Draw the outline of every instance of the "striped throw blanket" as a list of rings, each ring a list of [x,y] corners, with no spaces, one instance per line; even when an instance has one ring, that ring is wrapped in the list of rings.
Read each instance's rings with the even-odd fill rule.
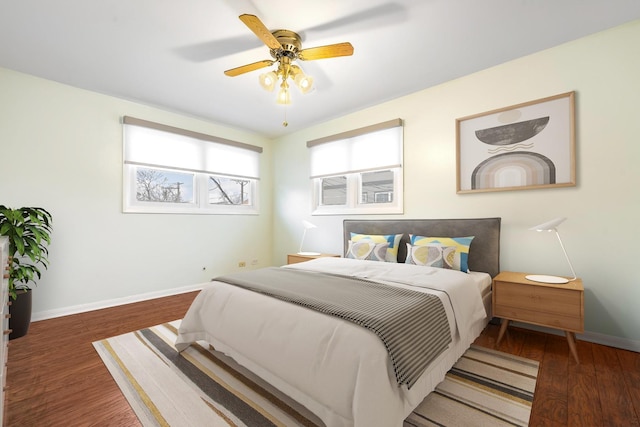
[[[389,354],[398,384],[406,384],[409,389],[425,370],[429,363],[445,350],[451,341],[451,334],[444,308],[440,299],[436,296],[412,290],[387,285],[362,279],[326,273],[270,267],[218,277],[214,280],[223,282],[257,292],[349,321],[368,329],[376,334],[384,344]]]

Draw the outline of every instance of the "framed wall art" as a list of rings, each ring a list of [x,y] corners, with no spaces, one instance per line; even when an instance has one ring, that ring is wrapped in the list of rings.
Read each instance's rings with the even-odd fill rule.
[[[558,95],[457,119],[456,124],[457,150],[457,193],[466,193],[575,186],[575,128],[574,91]]]

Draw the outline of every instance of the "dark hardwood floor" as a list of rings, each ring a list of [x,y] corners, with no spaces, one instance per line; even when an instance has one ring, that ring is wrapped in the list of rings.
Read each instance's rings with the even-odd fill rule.
[[[502,340],[498,350],[539,361],[540,367],[532,408],[530,426],[640,426],[640,353],[615,348],[578,340],[577,347],[580,364],[576,364],[570,353],[565,337],[509,327],[507,339]],[[499,325],[489,325],[475,343],[490,348],[495,348]]]
[[[140,426],[136,417],[92,346],[94,341],[183,317],[196,292],[153,300],[32,323],[28,335],[10,341],[7,384],[7,405],[5,416],[6,426]],[[541,365],[530,420],[530,426],[640,426],[640,353],[627,351],[581,341],[577,345],[581,364],[577,365],[570,355],[565,338],[511,327],[507,336],[499,346],[499,350],[540,361]],[[489,325],[476,341],[478,345],[494,348],[498,330],[497,325]]]

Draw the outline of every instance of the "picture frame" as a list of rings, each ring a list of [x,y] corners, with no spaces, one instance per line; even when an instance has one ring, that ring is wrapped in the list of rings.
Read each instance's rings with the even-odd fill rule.
[[[574,91],[456,119],[457,194],[484,192],[518,190],[576,186],[575,147],[575,93]]]

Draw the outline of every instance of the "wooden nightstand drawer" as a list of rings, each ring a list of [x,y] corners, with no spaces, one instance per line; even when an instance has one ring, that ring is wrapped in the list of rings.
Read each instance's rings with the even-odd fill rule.
[[[538,325],[551,327],[559,329],[582,333],[583,331],[583,323],[581,318],[577,316],[570,316],[554,313],[548,313],[535,309],[529,309],[499,305],[492,310],[495,316],[507,319],[516,320]]]
[[[582,293],[571,289],[556,288],[497,281],[493,284],[496,295],[495,305],[493,311],[495,316],[528,322],[570,331],[583,332],[582,305]]]
[[[575,313],[576,309],[580,307],[580,293],[573,290],[567,289],[552,288],[535,286],[528,286],[520,284],[501,282],[496,282],[496,286],[500,295],[500,303],[508,306],[515,307],[529,308],[534,307],[538,310],[544,311],[550,313],[556,313],[560,314]]]

